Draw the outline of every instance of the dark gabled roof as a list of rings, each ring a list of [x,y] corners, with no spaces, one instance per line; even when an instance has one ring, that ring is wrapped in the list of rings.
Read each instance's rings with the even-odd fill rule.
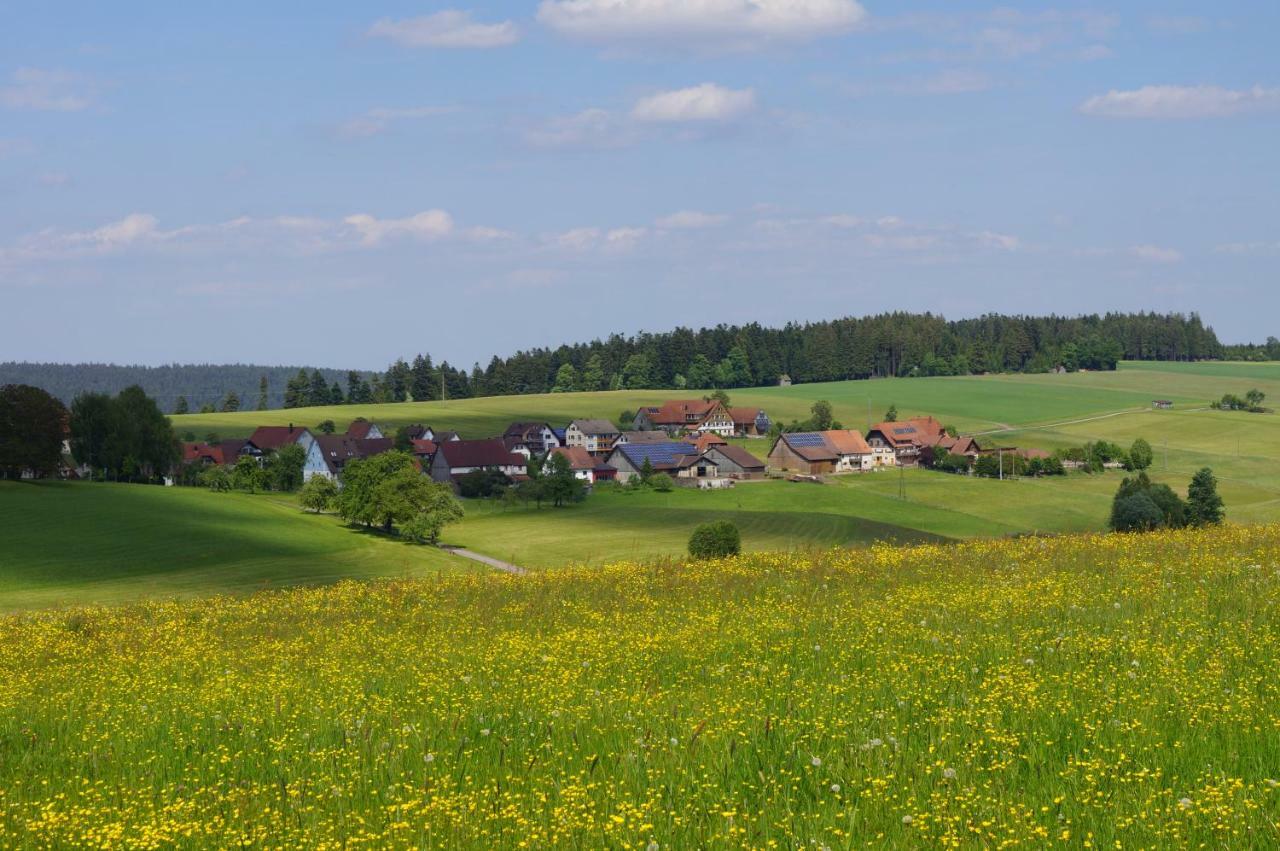
[[[764,410],[757,407],[734,407],[727,409],[736,426],[737,425],[754,425],[761,414],[764,414]]]
[[[658,430],[634,430],[622,432],[622,435],[628,443],[645,443],[670,442],[671,435],[664,431]]]
[[[832,461],[838,459],[838,454],[835,449],[821,432],[794,432],[781,434],[780,438],[793,452],[808,461]]]
[[[436,456],[443,459],[449,468],[462,467],[483,467],[526,466],[528,462],[524,456],[516,453],[509,452],[501,438],[479,440],[462,440],[439,443]]]
[[[512,422],[503,433],[503,437],[517,437],[523,440],[535,439],[541,441],[544,429],[551,430],[550,425],[544,422],[528,422]]]
[[[233,463],[233,459],[241,453],[249,442],[243,439],[227,439],[218,444],[218,448],[221,449],[224,460],[224,463]]]
[[[700,454],[694,445],[686,442],[668,442],[662,443],[620,444],[614,450],[621,453],[636,468],[642,467],[646,458],[655,469],[672,468],[687,466],[687,458],[691,457],[695,458]]]
[[[336,473],[340,472],[348,461],[358,457],[353,440],[344,435],[322,435],[316,436],[316,442],[325,463],[331,472]]]
[[[761,470],[765,469],[765,463],[741,447],[730,445],[714,445],[705,454],[717,453],[723,456],[741,468],[749,470]]]
[[[390,438],[366,438],[352,440],[357,456],[362,458],[390,451],[394,448],[394,439]]]
[[[372,422],[360,420],[356,420],[349,425],[346,432],[346,436],[355,439],[365,439],[374,427]]]
[[[308,433],[307,428],[291,426],[261,426],[256,429],[248,440],[264,452],[273,451],[296,441],[304,434]]]

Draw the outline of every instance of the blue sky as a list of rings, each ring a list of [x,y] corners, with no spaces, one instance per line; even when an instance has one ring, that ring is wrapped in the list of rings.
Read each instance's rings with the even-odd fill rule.
[[[521,348],[680,325],[805,320],[897,309],[942,313],[1197,310],[1230,342],[1280,334],[1280,168],[1279,3],[987,4],[823,0],[530,0],[526,2],[129,4],[0,4],[0,359],[138,362],[284,362],[374,368],[421,350],[462,365]]]

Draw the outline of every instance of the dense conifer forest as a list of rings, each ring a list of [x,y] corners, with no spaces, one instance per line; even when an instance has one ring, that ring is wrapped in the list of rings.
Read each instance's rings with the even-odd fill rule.
[[[1280,341],[1270,337],[1264,344],[1224,345],[1198,315],[1143,313],[1044,317],[992,315],[953,321],[931,314],[894,313],[768,328],[757,323],[639,334],[523,351],[465,369],[423,354],[391,364],[384,373],[292,367],[221,365],[120,366],[101,364],[0,363],[0,383],[25,383],[41,387],[67,402],[85,391],[113,393],[136,383],[169,411],[298,406],[632,388],[727,388],[776,384],[784,374],[797,383],[870,378],[1114,368],[1118,360],[1280,359]]]

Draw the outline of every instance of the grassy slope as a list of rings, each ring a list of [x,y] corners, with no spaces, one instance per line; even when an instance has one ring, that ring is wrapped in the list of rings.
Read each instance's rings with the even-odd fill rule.
[[[1280,374],[1257,369],[1267,377],[1205,375],[1187,369],[1211,365],[1165,365],[1163,370],[1128,364],[1115,373],[956,377],[921,379],[892,379],[798,385],[788,388],[735,389],[731,394],[734,405],[760,405],[777,420],[803,419],[814,400],[827,399],[847,426],[865,428],[869,399],[872,418],[879,419],[890,404],[896,404],[904,415],[930,412],[966,431],[980,431],[1000,426],[1044,423],[1148,406],[1153,397],[1170,398],[1183,405],[1203,404],[1225,392],[1242,392],[1256,385],[1280,400]],[[543,419],[558,425],[579,417],[617,418],[620,412],[680,395],[668,390],[507,396],[448,401],[187,415],[173,418],[179,432],[191,431],[201,436],[212,430],[224,437],[247,436],[256,425],[294,423],[311,427],[328,418],[341,426],[358,415],[392,427],[415,422],[458,431],[465,437],[483,437],[499,433],[513,419]]]
[[[0,528],[4,529],[0,574],[0,609],[229,592],[240,592],[285,585],[328,582],[345,577],[422,576],[442,571],[471,570],[470,563],[429,548],[411,547],[344,528],[334,518],[305,515],[291,499],[265,495],[215,494],[196,489],[77,483],[0,483]]]

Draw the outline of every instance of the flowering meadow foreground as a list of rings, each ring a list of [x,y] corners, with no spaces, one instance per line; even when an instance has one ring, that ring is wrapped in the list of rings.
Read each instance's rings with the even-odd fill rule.
[[[517,577],[469,575],[419,582],[355,584],[229,599],[18,615],[0,621],[0,847],[524,847],[627,848],[1001,845],[1275,847],[1280,841],[1280,525],[1129,536],[1100,536],[753,556],[696,564],[627,565]]]

